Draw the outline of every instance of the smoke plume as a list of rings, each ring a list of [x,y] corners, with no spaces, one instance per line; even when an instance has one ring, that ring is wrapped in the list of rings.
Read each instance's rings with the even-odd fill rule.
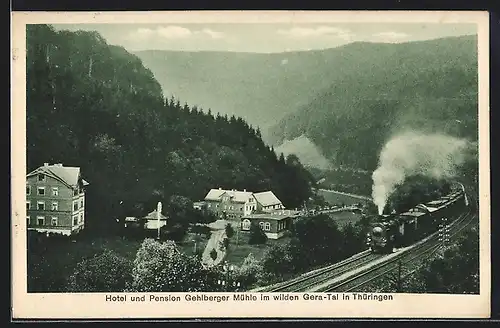
[[[457,170],[466,160],[469,143],[467,140],[440,134],[423,134],[416,132],[407,132],[397,135],[387,142],[381,152],[379,160],[379,167],[374,172],[372,176],[373,182],[372,197],[375,204],[378,208],[379,214],[382,214],[387,201],[397,185],[403,183],[407,177],[414,175],[422,175],[433,178],[451,178],[456,175]]]

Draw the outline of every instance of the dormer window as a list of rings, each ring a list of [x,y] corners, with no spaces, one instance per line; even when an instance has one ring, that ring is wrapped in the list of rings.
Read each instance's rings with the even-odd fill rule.
[[[41,182],[45,181],[45,175],[43,174],[39,174],[38,177],[38,181]]]

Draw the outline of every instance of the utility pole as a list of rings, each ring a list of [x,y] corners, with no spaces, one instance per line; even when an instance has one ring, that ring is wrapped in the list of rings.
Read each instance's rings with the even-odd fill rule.
[[[397,285],[397,292],[399,292],[401,291],[402,279],[401,274],[402,268],[402,264],[400,259],[398,262]]]
[[[449,234],[449,228],[448,219],[445,217],[443,217],[441,221],[441,223],[439,227],[439,241],[441,245],[442,248],[445,249],[449,240],[450,235]]]

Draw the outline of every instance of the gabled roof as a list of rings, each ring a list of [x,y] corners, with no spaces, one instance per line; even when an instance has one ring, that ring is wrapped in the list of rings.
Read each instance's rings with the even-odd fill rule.
[[[150,220],[157,220],[157,211],[155,210],[151,212],[146,216],[145,215],[145,219]],[[160,220],[167,220],[167,217],[160,213]]]
[[[415,212],[406,212],[401,214],[401,216],[406,217],[404,216],[411,217],[419,217],[426,214],[426,213],[421,212],[417,211],[413,211]]]
[[[53,165],[45,165],[38,168],[27,175],[29,177],[42,173],[52,177],[59,180],[67,185],[71,187],[75,187],[78,183],[80,176],[80,167],[68,167],[61,164],[55,164]],[[88,185],[89,183],[82,179],[83,185]]]
[[[222,195],[223,193],[224,195],[225,190],[219,189],[211,189],[205,197],[205,200],[219,200]]]
[[[439,209],[435,207],[431,207],[424,204],[419,204],[415,207],[420,208],[432,213],[433,212],[437,211]]]
[[[272,191],[268,191],[264,192],[256,193],[254,195],[257,201],[264,206],[276,205],[281,204],[281,201],[276,197]]]
[[[212,189],[211,189],[205,197],[205,200],[219,200],[221,199],[223,195],[228,195],[231,199],[234,202],[238,202],[243,203],[247,202],[250,198],[252,198],[253,193],[251,192],[234,190]]]
[[[223,194],[230,196],[232,201],[234,202],[245,203],[251,198],[253,198],[253,194],[252,192],[242,191],[232,190],[228,190]]]

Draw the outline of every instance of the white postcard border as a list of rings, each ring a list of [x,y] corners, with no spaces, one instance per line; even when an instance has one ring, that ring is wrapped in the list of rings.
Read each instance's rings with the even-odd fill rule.
[[[276,11],[256,12],[102,12],[98,13],[78,12],[16,12],[12,14],[12,84],[11,131],[12,231],[12,272],[13,318],[49,318],[53,319],[76,318],[153,318],[254,317],[364,318],[402,317],[427,318],[471,318],[490,317],[490,218],[489,113],[489,23],[488,12],[428,12],[424,11],[404,12],[377,11],[339,12],[280,12]],[[26,62],[25,53],[26,45],[25,24],[104,23],[251,23],[343,23],[348,22],[453,23],[475,23],[478,28],[479,88],[480,210],[480,295],[391,294],[395,299],[391,301],[322,301],[257,301],[203,302],[184,301],[185,295],[194,295],[187,293],[153,293],[158,296],[177,295],[181,297],[181,302],[106,302],[105,295],[136,295],[129,294],[95,293],[90,294],[50,293],[27,293],[26,286],[27,277],[24,191],[26,168]],[[195,293],[201,295],[234,295],[231,293]],[[150,293],[137,293],[148,297]],[[254,293],[259,299],[261,293]]]

